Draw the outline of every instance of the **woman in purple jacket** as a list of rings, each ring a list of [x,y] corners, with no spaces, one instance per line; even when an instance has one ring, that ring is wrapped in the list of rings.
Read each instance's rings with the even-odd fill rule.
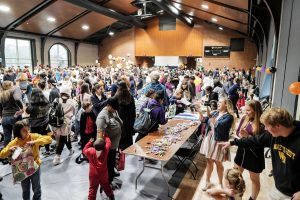
[[[151,99],[146,102],[141,108],[141,112],[144,108],[149,107],[147,108],[152,109],[150,114],[151,118],[151,122],[152,124],[148,132],[146,133],[139,133],[135,141],[136,142],[143,138],[144,137],[149,133],[156,131],[157,131],[160,124],[163,125],[167,123],[167,119],[165,117],[165,110],[163,105],[164,99],[164,92],[162,91],[157,91],[154,96],[154,99]]]

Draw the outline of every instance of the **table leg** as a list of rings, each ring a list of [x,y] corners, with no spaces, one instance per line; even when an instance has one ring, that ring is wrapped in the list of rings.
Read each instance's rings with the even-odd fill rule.
[[[164,168],[163,162],[161,162],[161,174],[167,186],[168,190],[168,198],[169,196],[172,200],[172,198],[170,194],[170,187],[168,181],[164,175],[164,173],[162,172],[164,172],[163,168]]]
[[[143,158],[143,167],[141,171],[138,175],[135,182],[135,190],[137,190],[137,185],[139,177],[142,175],[145,169],[145,158]]]

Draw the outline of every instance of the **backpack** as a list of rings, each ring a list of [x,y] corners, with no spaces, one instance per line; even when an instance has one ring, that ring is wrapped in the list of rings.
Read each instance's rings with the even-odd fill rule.
[[[139,114],[139,115],[136,119],[133,127],[138,133],[147,134],[151,129],[155,123],[152,123],[151,116],[151,112],[155,107],[151,109],[149,109],[149,100],[147,103],[147,107],[142,110]]]
[[[62,105],[59,101],[58,99],[55,99],[52,104],[50,109],[49,116],[49,124],[54,127],[56,127],[58,128],[63,126],[65,122],[64,117],[64,113]]]
[[[86,134],[90,134],[94,132],[94,123],[91,117],[92,116],[87,116],[86,122],[85,133]]]

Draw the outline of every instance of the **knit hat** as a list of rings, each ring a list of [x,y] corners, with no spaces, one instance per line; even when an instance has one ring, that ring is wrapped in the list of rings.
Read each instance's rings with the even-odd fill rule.
[[[60,93],[63,93],[69,95],[70,98],[71,94],[71,88],[65,85],[60,88]]]

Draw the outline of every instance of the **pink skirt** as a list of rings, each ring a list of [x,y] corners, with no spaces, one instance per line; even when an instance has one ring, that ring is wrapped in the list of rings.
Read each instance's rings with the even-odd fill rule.
[[[218,143],[214,138],[214,131],[212,130],[208,132],[208,133],[205,137],[201,145],[200,152],[202,154],[206,156],[206,158],[221,162],[230,161],[230,153],[229,149],[223,150],[221,145],[218,145]]]

